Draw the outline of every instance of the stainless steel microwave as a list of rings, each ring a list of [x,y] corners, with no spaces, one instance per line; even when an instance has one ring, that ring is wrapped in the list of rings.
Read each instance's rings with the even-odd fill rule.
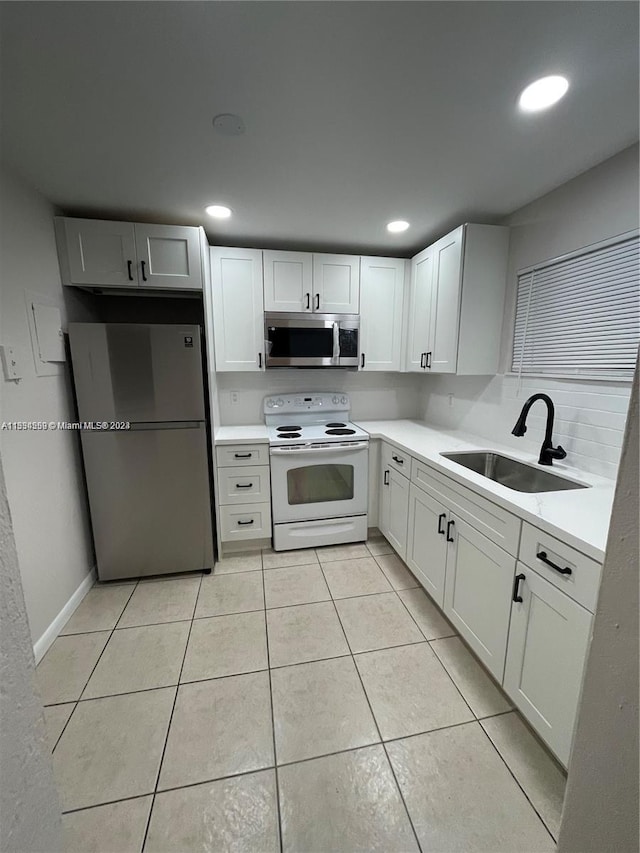
[[[265,367],[270,368],[278,367],[325,368],[346,368],[358,366],[359,328],[359,315],[295,313],[265,313]]]

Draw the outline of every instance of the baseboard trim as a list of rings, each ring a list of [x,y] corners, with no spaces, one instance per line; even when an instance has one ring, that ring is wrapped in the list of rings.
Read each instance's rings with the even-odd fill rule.
[[[62,629],[94,584],[97,576],[96,568],[94,566],[49,626],[41,636],[34,644],[33,648],[36,665],[40,662],[59,634]]]

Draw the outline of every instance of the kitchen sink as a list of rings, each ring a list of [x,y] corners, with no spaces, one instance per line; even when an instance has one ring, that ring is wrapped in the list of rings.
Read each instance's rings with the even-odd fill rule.
[[[463,452],[440,453],[443,457],[484,476],[506,487],[520,492],[535,493],[576,489],[588,488],[588,486],[530,465],[490,451],[469,451]]]

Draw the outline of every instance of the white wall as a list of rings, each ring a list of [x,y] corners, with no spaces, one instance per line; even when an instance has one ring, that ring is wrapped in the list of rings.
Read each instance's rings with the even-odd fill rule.
[[[39,640],[91,570],[94,562],[80,465],[79,436],[76,432],[48,431],[15,432],[3,430],[0,434],[0,445],[31,634],[34,644]],[[23,377],[18,384],[0,379],[0,421],[73,421],[68,373],[66,369],[54,376],[36,376],[24,292],[33,291],[53,299],[64,310],[64,300],[59,276],[53,224],[54,210],[48,202],[14,177],[2,171],[0,177],[0,343],[15,347]]]
[[[20,577],[2,467],[0,459],[0,685],[0,762],[2,781],[0,788],[0,850],[18,853],[56,853],[63,850],[59,803],[53,775],[49,744],[46,732],[42,704],[35,690],[35,666]]]
[[[352,372],[344,370],[323,370],[277,369],[260,373],[218,373],[217,378],[221,425],[231,425],[264,423],[264,416],[262,407],[264,397],[268,394],[325,391],[341,391],[350,395],[352,409],[351,420],[406,418],[419,416],[419,400],[416,391],[416,383],[414,374]],[[230,396],[234,390],[238,395],[238,403],[232,404]]]
[[[587,662],[581,702],[571,760],[558,849],[562,853],[637,853],[640,827],[638,812],[639,778],[638,757],[639,745],[638,660],[639,535],[638,524],[640,513],[638,494],[639,453],[638,372],[636,368],[636,380],[615,497],[592,641]]]
[[[619,383],[531,378],[523,379],[521,387],[514,376],[499,375],[495,377],[423,377],[421,418],[443,427],[462,429],[536,451],[540,446],[544,435],[545,410],[542,404],[536,404],[529,417],[527,436],[516,440],[510,433],[524,400],[536,391],[548,392],[558,407],[554,440],[568,451],[567,463],[591,472],[615,478],[618,465],[631,383]],[[638,227],[638,149],[635,145],[510,215],[503,223],[511,227],[507,291],[501,348],[500,371],[509,371],[517,278],[519,269]]]

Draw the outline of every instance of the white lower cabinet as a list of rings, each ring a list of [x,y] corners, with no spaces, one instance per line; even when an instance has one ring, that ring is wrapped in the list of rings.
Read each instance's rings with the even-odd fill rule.
[[[447,555],[446,529],[447,513],[439,502],[412,483],[410,487],[408,522],[408,536],[406,561],[408,565],[434,600],[440,607],[444,607],[444,596]]]
[[[405,560],[407,547],[407,534],[410,480],[387,463],[389,445],[382,445],[381,490],[379,517],[379,529],[399,555]]]
[[[461,519],[450,515],[447,520],[446,536],[449,549],[447,556],[444,612],[479,658],[498,681],[502,682],[505,662],[511,605],[511,597],[516,559]]]
[[[524,564],[517,563],[518,586],[512,607],[507,656],[503,686],[522,713],[564,764],[568,763],[582,680],[583,671],[591,633],[592,614]]]
[[[216,450],[216,501],[219,517],[221,543],[228,545],[235,542],[245,543],[251,548],[251,540],[256,540],[253,547],[259,547],[271,537],[271,503],[269,449],[268,444],[217,445]]]

